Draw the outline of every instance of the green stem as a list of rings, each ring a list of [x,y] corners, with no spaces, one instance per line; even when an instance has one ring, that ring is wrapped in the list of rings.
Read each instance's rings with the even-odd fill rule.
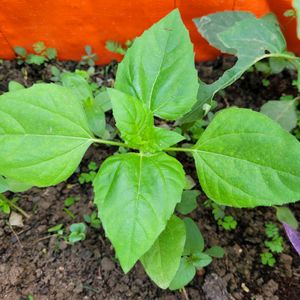
[[[98,139],[93,139],[93,141],[97,143],[109,145],[121,147],[130,148],[130,146],[124,143],[115,141],[108,140]]]
[[[282,58],[292,61],[298,60],[299,62],[300,58],[298,57],[282,53],[269,53],[271,54],[266,54],[265,53],[264,58],[273,57]]]
[[[190,148],[182,148],[174,147],[171,147],[164,149],[165,151],[178,152],[196,152],[197,150],[198,149]]]
[[[17,211],[22,214],[26,219],[30,218],[30,215],[28,214],[22,209],[11,201],[7,199],[4,195],[1,195],[1,200],[2,200],[8,204],[12,209]]]
[[[130,146],[124,143],[120,142],[107,140],[99,139],[93,139],[93,141],[97,143],[109,145],[121,147],[131,148]],[[189,148],[182,148],[174,147],[171,147],[164,149],[165,151],[180,152],[193,152],[197,151],[197,149]],[[136,150],[138,150],[137,148]]]

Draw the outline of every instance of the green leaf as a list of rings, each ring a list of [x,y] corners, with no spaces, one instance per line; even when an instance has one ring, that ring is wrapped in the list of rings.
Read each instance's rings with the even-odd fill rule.
[[[0,193],[5,193],[3,192],[10,191],[15,193],[18,192],[22,192],[28,190],[32,186],[26,183],[19,182],[13,179],[9,178],[4,178],[4,177],[0,175]]]
[[[77,99],[82,102],[86,101],[88,99],[93,99],[93,96],[92,91],[86,79],[84,79],[81,75],[74,73],[69,72],[65,72],[61,74],[61,79],[63,86],[69,88]]]
[[[26,58],[26,63],[31,64],[41,65],[42,64],[46,61],[46,58],[43,56],[33,54],[29,54]]]
[[[283,53],[286,48],[286,43],[283,35],[274,16],[268,15],[258,19],[253,14],[242,12],[221,12],[208,15],[194,21],[200,34],[207,39],[210,44],[223,52],[236,55],[238,59],[234,66],[228,70],[217,80],[211,84],[200,83],[198,94],[198,100],[190,112],[183,117],[179,122],[186,123],[195,121],[204,115],[203,105],[212,99],[216,93],[233,83],[247,70],[258,61],[263,59],[271,54],[275,56]]]
[[[0,152],[0,172],[3,176],[33,185],[42,186],[47,186],[56,184],[66,179],[74,172],[87,149],[93,141],[82,106],[68,89],[54,84],[37,84],[30,88],[6,93],[0,96],[0,141],[1,145]]]
[[[73,244],[80,241],[85,240],[86,236],[86,225],[83,223],[75,223],[70,226],[70,232],[71,232],[68,238],[69,242],[72,244]]]
[[[54,48],[47,48],[46,51],[47,58],[50,60],[55,59],[57,56],[57,50]]]
[[[108,89],[107,91],[111,99],[113,110],[113,114],[116,121],[116,126],[120,131],[122,139],[128,143],[132,148],[139,148],[141,149],[147,147],[147,145],[152,138],[154,125],[153,124],[154,121],[152,112],[139,100],[129,95],[114,89]]]
[[[133,44],[128,50],[123,60],[119,65],[115,84],[115,88],[125,93],[129,94],[142,101],[156,116],[170,120],[175,120],[189,111],[196,100],[198,85],[198,78],[194,63],[194,55],[192,43],[190,41],[189,34],[182,21],[178,10],[176,9],[149,29],[145,31],[141,37],[136,38]]]
[[[15,193],[19,192],[23,192],[31,188],[32,186],[32,185],[15,180],[11,178],[6,178],[6,181],[8,186],[8,190]]]
[[[248,18],[256,19],[252,13],[248,12],[238,11],[225,11],[211,14],[198,18],[193,19],[194,22],[199,32],[210,44],[224,53],[235,54],[236,50],[227,45],[221,40],[219,34],[237,25],[237,23]]]
[[[280,222],[288,224],[290,227],[296,230],[298,229],[298,222],[293,213],[288,207],[276,207],[276,216],[277,218]]]
[[[184,191],[183,192],[181,201],[178,205],[177,203],[176,209],[179,213],[184,214],[188,214],[194,210],[197,206],[197,198],[200,194],[200,191],[198,190],[186,190]]]
[[[269,63],[271,70],[272,74],[277,74],[281,72],[286,68],[290,67],[291,66],[290,63],[286,59],[274,57],[272,57],[269,59]]]
[[[300,38],[300,0],[293,0],[292,4],[296,12],[297,26],[297,36],[299,40]]]
[[[185,182],[184,172],[180,163],[175,159],[164,153],[159,153],[151,155],[144,155],[140,153],[128,153],[109,157],[102,165],[93,183],[95,192],[95,203],[98,209],[100,218],[103,224],[106,234],[111,241],[115,249],[123,270],[127,272],[131,269],[138,259],[148,251],[165,227],[177,204],[181,200],[181,195]]]
[[[183,219],[184,223],[185,223],[186,233],[186,240],[183,255],[190,255],[198,252],[202,252],[204,249],[204,240],[202,235],[198,227],[194,221],[190,218],[187,218]]]
[[[185,139],[183,136],[176,132],[163,128],[158,127],[154,127],[152,146],[154,149],[161,150],[165,149]]]
[[[298,117],[296,111],[296,106],[295,104],[296,100],[288,101],[273,101],[271,100],[264,104],[261,108],[261,112],[280,124],[282,127],[288,131],[290,131],[297,126]]]
[[[10,92],[23,89],[26,88],[23,85],[16,81],[13,81],[13,80],[9,82],[8,87],[9,92]]]
[[[25,58],[27,54],[27,52],[25,48],[18,46],[17,46],[13,48],[16,54],[23,58]]]
[[[3,193],[9,190],[9,187],[6,180],[3,176],[0,175],[0,193]]]
[[[173,215],[170,220],[169,220],[165,229],[158,238],[149,250],[142,256],[141,261],[144,267],[146,272],[153,281],[161,288],[166,289],[170,284],[174,277],[179,267],[180,262],[185,242],[185,228],[184,224],[181,219]]]
[[[98,104],[94,99],[90,98],[88,98],[83,104],[84,109],[86,114],[89,126],[91,130],[96,136],[101,137],[104,135],[106,127],[106,121],[104,112],[102,109],[101,105]]]
[[[38,42],[37,42],[33,44],[33,48],[36,53],[40,53],[44,51],[45,49],[46,51],[46,47],[44,43],[45,42],[40,42],[42,41]]]
[[[153,113],[149,110],[143,102],[127,94],[121,92],[115,89],[108,89],[107,91],[111,99],[113,110],[113,114],[116,121],[116,126],[120,131],[122,139],[126,141],[129,146],[149,152],[159,151],[168,147],[184,139],[184,137],[177,133],[163,128],[154,127]]]
[[[87,118],[89,126],[92,132],[97,136],[102,137],[105,131],[106,125],[105,115],[101,105],[99,105],[99,101],[94,100],[92,90],[87,80],[81,75],[77,73],[66,72],[61,75],[61,80],[64,86],[70,89],[74,95],[79,101],[83,103],[83,105]]]
[[[211,256],[205,253],[201,252],[196,252],[198,253],[194,253],[190,259],[191,259],[193,266],[199,269],[203,268],[210,264],[212,261],[212,260]]]
[[[208,127],[195,146],[194,156],[198,175],[201,185],[207,196],[220,204],[238,207],[253,207],[261,205],[279,205],[297,201],[300,197],[300,143],[276,123],[262,114],[246,109],[231,108],[218,113]]]
[[[188,259],[187,257],[182,257],[179,268],[176,274],[169,287],[170,290],[175,290],[183,288],[186,285],[193,279],[196,273],[196,269],[191,263]]]
[[[225,253],[223,248],[219,246],[214,246],[210,248],[205,251],[205,253],[211,256],[212,257],[219,258],[223,258],[223,257]]]
[[[9,214],[11,210],[9,205],[6,199],[3,195],[0,194],[0,212],[3,212],[5,214]]]
[[[101,107],[104,112],[106,112],[112,109],[112,106],[111,101],[109,95],[107,91],[102,91],[104,92],[99,92],[95,97],[95,99],[94,99],[98,106],[99,105]]]

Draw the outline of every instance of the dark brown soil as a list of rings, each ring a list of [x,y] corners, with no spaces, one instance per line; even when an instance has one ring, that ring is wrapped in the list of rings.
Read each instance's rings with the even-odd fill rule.
[[[90,184],[80,185],[78,181],[79,171],[85,171],[89,161],[95,161],[98,165],[116,149],[103,147],[93,147],[88,151],[78,171],[69,180],[56,186],[43,189],[33,188],[27,192],[16,195],[20,198],[19,205],[30,214],[30,219],[24,219],[24,228],[10,227],[5,216],[0,214],[0,299],[28,299],[29,294],[36,300],[97,299],[185,299],[183,293],[164,291],[156,287],[149,279],[139,264],[125,276],[114,257],[114,252],[102,229],[98,230],[88,228],[87,239],[72,246],[67,244],[64,240],[48,233],[47,229],[62,222],[66,227],[75,222],[82,222],[84,214],[90,213],[93,209],[93,192]],[[275,212],[273,208],[239,209],[226,208],[226,213],[233,215],[238,222],[237,229],[229,232],[222,229],[217,225],[209,208],[204,208],[203,203],[206,198],[202,195],[199,199],[199,208],[191,215],[198,223],[205,238],[207,247],[217,245],[224,247],[226,254],[223,259],[217,259],[204,270],[199,271],[194,281],[185,289],[189,299],[224,300],[230,299],[281,300],[300,300],[300,259],[285,238],[284,253],[276,255],[277,263],[274,268],[263,266],[260,261],[260,254],[264,248],[264,223],[274,222],[282,229],[275,217]],[[246,73],[243,78],[217,96],[220,108],[232,105],[257,109],[268,99],[277,99],[283,94],[297,94],[291,83],[295,75],[289,71],[285,71],[280,74],[270,77],[270,86],[265,88],[262,84],[263,75],[259,73]],[[15,80],[28,86],[39,80],[50,81],[50,65],[43,67],[20,66],[14,61],[4,61],[0,66],[0,91],[6,91],[9,80]],[[214,80],[233,64],[231,57],[197,65],[199,76],[208,83]],[[97,83],[109,86],[113,83],[115,64],[102,68],[98,67],[94,78]],[[70,209],[75,216],[75,220],[63,211],[65,199],[70,196],[81,198]],[[196,179],[192,161],[189,157],[180,156],[187,173]],[[74,70],[77,64],[73,62],[55,63],[59,68]],[[296,216],[300,220],[300,203],[291,206]]]

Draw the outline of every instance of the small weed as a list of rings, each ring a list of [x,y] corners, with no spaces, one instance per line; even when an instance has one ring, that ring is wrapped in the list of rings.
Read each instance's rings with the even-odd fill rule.
[[[95,63],[98,59],[98,55],[92,52],[92,47],[89,45],[87,45],[84,47],[85,51],[85,55],[82,56],[80,64],[83,65],[87,65],[91,67],[95,66]]]
[[[72,244],[77,243],[77,242],[85,240],[86,236],[86,225],[83,223],[75,223],[70,226],[70,233],[68,237],[68,241]]]
[[[268,251],[266,251],[260,254],[262,264],[266,265],[271,266],[271,267],[275,265],[276,261],[272,253],[281,253],[283,250],[283,240],[282,236],[280,236],[278,227],[273,223],[270,222],[265,225],[265,233],[266,235],[269,239],[264,242],[264,244],[268,249]]]
[[[110,40],[106,42],[106,49],[110,51],[111,52],[123,55],[127,54],[126,53],[128,48],[130,48],[133,43],[133,41],[132,40],[128,40],[125,42],[125,46],[122,46],[122,44],[118,42]]]
[[[265,265],[269,265],[267,266],[273,267],[275,265],[276,261],[276,260],[271,252],[264,252],[260,254],[262,264]]]
[[[44,42],[38,42],[34,44],[33,45],[33,49],[34,53],[28,53],[26,49],[20,46],[13,47],[16,54],[18,62],[18,64],[23,64],[24,62],[28,64],[32,64],[41,65],[47,61],[55,59],[57,56],[57,52],[55,48],[47,48]]]
[[[95,229],[99,229],[101,226],[101,222],[97,215],[97,214],[95,211],[93,212],[89,215],[84,215],[83,217],[85,222],[89,224],[90,224],[91,227]]]

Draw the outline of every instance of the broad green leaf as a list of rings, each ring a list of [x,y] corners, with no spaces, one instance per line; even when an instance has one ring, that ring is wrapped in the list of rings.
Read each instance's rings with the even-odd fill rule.
[[[248,12],[240,11],[225,11],[211,14],[198,18],[193,19],[196,26],[200,33],[210,44],[224,53],[234,54],[237,52],[229,46],[225,45],[220,39],[219,34],[233,27],[239,22],[248,18],[256,19],[252,13]]]
[[[146,148],[149,142],[152,138],[154,125],[153,124],[154,121],[152,112],[139,100],[127,94],[121,92],[115,89],[108,89],[108,93],[111,99],[113,110],[113,114],[116,121],[116,126],[120,131],[122,139],[128,143],[131,147],[136,148]]]
[[[30,55],[27,55],[26,59],[26,63],[30,64],[34,64],[39,65],[43,64],[47,59],[43,56],[32,54],[28,54]]]
[[[185,139],[183,136],[176,132],[163,128],[158,127],[154,127],[153,139],[152,143],[154,144],[152,146],[154,149],[161,150],[165,149]]]
[[[212,257],[218,258],[222,258],[223,257],[225,253],[223,248],[219,246],[214,246],[210,248],[205,251],[205,253],[211,256]]]
[[[297,36],[299,40],[300,38],[300,0],[293,0],[292,4],[296,12],[297,24]]]
[[[42,186],[47,186],[56,184],[66,179],[74,172],[87,149],[93,141],[82,106],[68,89],[54,84],[37,84],[30,88],[6,93],[0,96],[0,174],[6,177],[33,185]]]
[[[185,182],[184,172],[180,163],[175,159],[164,153],[160,153],[149,155],[144,155],[140,153],[129,153],[112,156],[103,163],[93,183],[95,192],[95,203],[98,207],[99,215],[106,233],[113,245],[124,272],[128,272],[140,257],[148,251],[160,234],[165,228],[168,221],[174,211],[176,204],[180,201],[182,192]]]
[[[128,49],[124,59],[119,65],[115,84],[115,88],[125,93],[129,94],[142,101],[147,107],[156,116],[170,120],[175,120],[189,111],[196,100],[198,85],[198,79],[194,64],[194,57],[193,46],[189,38],[189,34],[182,21],[178,10],[176,9],[143,33],[142,36],[135,39],[133,45]]]
[[[209,265],[212,261],[212,260],[211,256],[203,252],[196,252],[198,253],[194,253],[191,258],[190,257],[192,263],[194,267],[199,268],[197,269],[203,268]]]
[[[111,101],[109,95],[107,91],[101,91],[103,92],[99,92],[95,97],[95,99],[94,99],[98,106],[99,105],[101,107],[104,112],[106,112],[112,109],[112,106]]]
[[[261,108],[261,112],[280,124],[282,127],[288,131],[290,131],[297,126],[298,117],[296,111],[296,106],[295,104],[296,100],[286,101],[275,101],[271,100],[264,104]]]
[[[11,178],[7,178],[4,180],[6,180],[8,188],[8,190],[15,193],[19,192],[23,192],[31,188],[32,186],[32,185],[15,180]]]
[[[93,94],[91,89],[86,79],[81,76],[81,75],[75,73],[67,72],[63,72],[61,76],[62,85],[70,89],[74,95],[79,101],[83,102],[88,99],[93,99]]]
[[[16,81],[10,81],[8,85],[8,88],[9,92],[10,92],[23,89],[26,88],[23,85]]]
[[[31,188],[31,185],[30,185],[26,183],[19,182],[13,179],[9,178],[4,178],[4,177],[0,175],[0,193],[2,193],[8,191],[15,192],[13,193],[21,192],[25,191]]]
[[[85,78],[79,73],[64,72],[61,76],[61,79],[63,86],[67,87],[82,104],[84,108],[87,118],[90,130],[97,136],[102,137],[105,131],[106,125],[105,115],[101,105],[99,105],[99,101],[94,99],[93,95],[92,90],[86,78]]]
[[[179,213],[184,214],[188,214],[194,210],[197,206],[197,198],[200,194],[200,191],[198,190],[187,190],[183,191],[181,202],[177,204],[176,209]]]
[[[274,15],[267,15],[262,18],[256,18],[253,14],[242,12],[220,12],[205,16],[194,21],[200,34],[207,39],[210,44],[223,52],[236,55],[238,60],[233,67],[228,70],[217,80],[211,84],[200,83],[198,94],[198,100],[190,112],[185,115],[179,122],[186,123],[195,121],[203,116],[203,105],[212,99],[216,93],[234,82],[247,70],[258,61],[271,56],[279,56],[283,54],[286,49],[286,42]]]
[[[149,250],[142,256],[141,261],[144,267],[146,272],[153,281],[161,288],[165,289],[169,286],[175,275],[179,267],[180,262],[185,242],[185,226],[181,219],[173,215],[170,220],[169,220],[165,229],[158,238]]]
[[[202,252],[204,249],[204,240],[202,235],[198,227],[194,221],[190,218],[186,218],[182,221],[184,221],[186,230],[186,240],[183,255],[190,255],[198,252]]]
[[[9,189],[6,179],[2,176],[0,174],[0,193],[3,193],[9,190]]]
[[[278,124],[262,114],[246,109],[231,108],[218,113],[200,138],[194,148],[194,155],[197,171],[201,186],[208,197],[220,204],[238,207],[251,207],[267,205],[279,205],[297,201],[300,197],[300,145],[298,141]]]
[[[184,139],[184,137],[177,133],[163,128],[154,127],[154,121],[153,114],[146,106],[143,102],[127,94],[121,92],[115,89],[108,89],[108,93],[111,99],[113,110],[113,114],[116,121],[116,126],[120,131],[122,139],[126,141],[129,146],[149,152],[159,151],[168,147]]]
[[[294,69],[295,68],[293,64],[289,61],[283,58],[277,57],[272,57],[269,59],[269,63],[272,74],[277,74],[281,72],[286,68]],[[293,55],[291,52],[290,55]]]
[[[102,137],[105,131],[106,127],[106,121],[104,111],[103,111],[101,106],[95,100],[91,98],[88,98],[88,99],[84,101],[83,105],[87,118],[89,126],[91,130],[96,136],[101,137]]]
[[[288,207],[276,207],[276,216],[277,218],[280,222],[288,224],[290,227],[296,230],[298,229],[298,222],[293,213]]]
[[[196,269],[188,259],[187,257],[182,257],[181,260],[179,268],[176,274],[169,287],[170,290],[175,290],[183,288],[186,285],[193,279],[196,273]]]

